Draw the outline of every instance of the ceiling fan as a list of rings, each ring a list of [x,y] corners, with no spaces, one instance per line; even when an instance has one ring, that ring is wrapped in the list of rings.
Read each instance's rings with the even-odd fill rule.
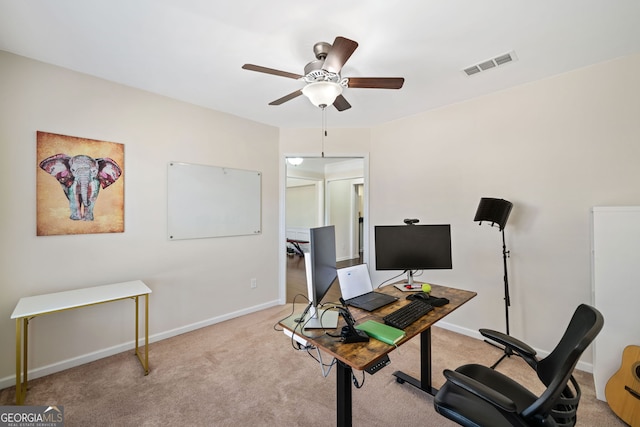
[[[341,77],[340,73],[342,68],[358,46],[358,42],[338,36],[332,45],[325,42],[319,42],[314,45],[313,49],[316,59],[305,66],[303,75],[278,70],[251,64],[246,64],[241,67],[247,70],[265,73],[303,81],[307,84],[301,89],[295,91],[268,104],[271,105],[280,105],[303,94],[308,97],[313,104],[323,109],[331,104],[339,111],[343,111],[352,107],[342,94],[343,88],[365,88],[388,89],[399,89],[403,86],[404,78],[400,77]]]

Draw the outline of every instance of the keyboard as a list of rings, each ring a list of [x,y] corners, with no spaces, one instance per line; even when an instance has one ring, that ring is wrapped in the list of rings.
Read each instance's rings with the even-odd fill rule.
[[[408,304],[383,317],[383,321],[388,325],[392,326],[399,329],[404,329],[413,323],[432,310],[433,310],[433,306],[420,300],[413,300]]]

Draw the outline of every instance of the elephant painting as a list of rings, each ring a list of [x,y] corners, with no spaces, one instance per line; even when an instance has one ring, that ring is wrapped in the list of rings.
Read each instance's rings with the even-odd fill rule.
[[[42,169],[53,176],[59,181],[66,196],[69,201],[70,211],[70,219],[75,220],[94,221],[93,209],[99,193],[100,187],[105,188],[112,184],[120,177],[122,172],[120,166],[113,160],[109,158],[95,158],[85,155],[77,155],[72,157],[62,153],[43,159],[39,165]]]

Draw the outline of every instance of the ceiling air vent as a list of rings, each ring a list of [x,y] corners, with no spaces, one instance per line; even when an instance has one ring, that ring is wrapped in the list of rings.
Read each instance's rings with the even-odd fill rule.
[[[466,74],[470,76],[477,73],[481,72],[481,69],[477,66],[471,66],[473,67],[466,68],[464,71]]]
[[[467,76],[471,76],[478,73],[489,70],[508,63],[517,60],[517,56],[516,56],[514,51],[507,53],[471,66],[464,69],[463,71]]]

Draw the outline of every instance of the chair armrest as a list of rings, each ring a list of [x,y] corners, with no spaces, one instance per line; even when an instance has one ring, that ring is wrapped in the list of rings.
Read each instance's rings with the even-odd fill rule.
[[[458,372],[447,369],[444,371],[444,375],[448,381],[484,400],[503,411],[512,413],[517,411],[516,404],[509,398],[485,385],[476,380]]]
[[[518,353],[522,356],[528,358],[533,359],[536,354],[535,350],[525,343],[511,336],[494,330],[484,329],[479,329],[479,331],[483,336],[512,349]]]

